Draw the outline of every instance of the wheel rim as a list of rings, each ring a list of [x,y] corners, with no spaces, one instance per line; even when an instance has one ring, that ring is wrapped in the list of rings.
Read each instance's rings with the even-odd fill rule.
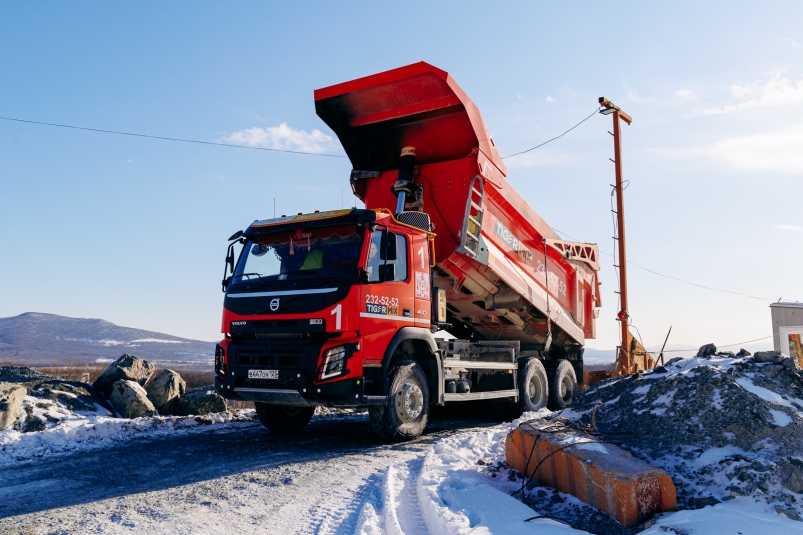
[[[560,396],[564,402],[570,402],[573,397],[573,385],[570,377],[566,376],[561,380],[560,385]]]
[[[418,419],[423,411],[424,405],[424,398],[423,393],[419,385],[413,380],[409,378],[403,381],[398,391],[396,398],[396,412],[400,419],[405,423],[409,423]]]
[[[536,405],[540,402],[543,396],[543,386],[541,382],[537,376],[533,375],[530,379],[528,385],[528,396],[533,404]]]

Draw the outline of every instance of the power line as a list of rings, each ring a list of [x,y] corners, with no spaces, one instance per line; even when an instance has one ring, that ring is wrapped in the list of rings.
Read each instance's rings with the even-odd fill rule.
[[[632,265],[641,269],[662,277],[674,280],[697,287],[709,290],[714,291],[732,294],[765,301],[773,301],[775,298],[770,298],[754,296],[734,291],[715,288],[702,285],[676,277],[659,273],[628,260],[626,264]],[[580,241],[571,236],[553,228],[557,232],[575,241]],[[604,251],[600,251],[601,253],[615,258],[615,255],[613,255]]]
[[[506,156],[501,158],[504,159],[512,157],[529,152],[547,144],[548,143],[562,137],[582,124],[595,115],[601,108],[598,107],[590,115],[561,134],[538,145],[529,149]]]
[[[136,133],[118,131],[76,126],[6,117],[0,117],[1,120],[41,125],[94,132],[145,138],[171,141],[197,144],[228,147],[246,149],[308,155],[339,158],[343,158],[343,155],[310,152],[256,147],[224,143],[195,140]]]

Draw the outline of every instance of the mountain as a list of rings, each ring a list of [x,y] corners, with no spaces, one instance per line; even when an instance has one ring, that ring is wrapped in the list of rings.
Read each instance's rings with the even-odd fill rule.
[[[44,365],[72,363],[108,362],[126,352],[156,363],[169,364],[173,367],[211,367],[213,363],[215,343],[181,338],[161,333],[119,326],[101,319],[72,318],[51,314],[28,312],[15,317],[0,318],[0,362],[11,362],[24,365]]]

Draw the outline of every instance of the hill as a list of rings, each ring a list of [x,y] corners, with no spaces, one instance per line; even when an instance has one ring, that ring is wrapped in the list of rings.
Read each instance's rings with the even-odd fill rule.
[[[198,341],[140,329],[119,326],[101,319],[72,318],[51,314],[28,312],[14,317],[0,318],[0,362],[10,362],[25,365],[40,365],[63,364],[70,362],[103,362],[115,359],[125,352],[155,362],[170,363],[170,367],[212,367],[215,343]]]

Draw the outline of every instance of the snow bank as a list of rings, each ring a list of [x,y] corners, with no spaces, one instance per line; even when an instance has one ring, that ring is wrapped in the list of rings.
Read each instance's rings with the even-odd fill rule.
[[[199,416],[177,417],[173,416],[129,419],[115,418],[109,410],[97,404],[94,411],[86,410],[71,410],[58,400],[26,396],[21,409],[19,419],[13,427],[0,432],[0,466],[59,454],[105,447],[113,443],[128,441],[134,438],[149,438],[205,431],[252,423],[254,419],[254,410],[240,411]],[[50,390],[58,393],[62,399],[75,397],[73,393]]]

